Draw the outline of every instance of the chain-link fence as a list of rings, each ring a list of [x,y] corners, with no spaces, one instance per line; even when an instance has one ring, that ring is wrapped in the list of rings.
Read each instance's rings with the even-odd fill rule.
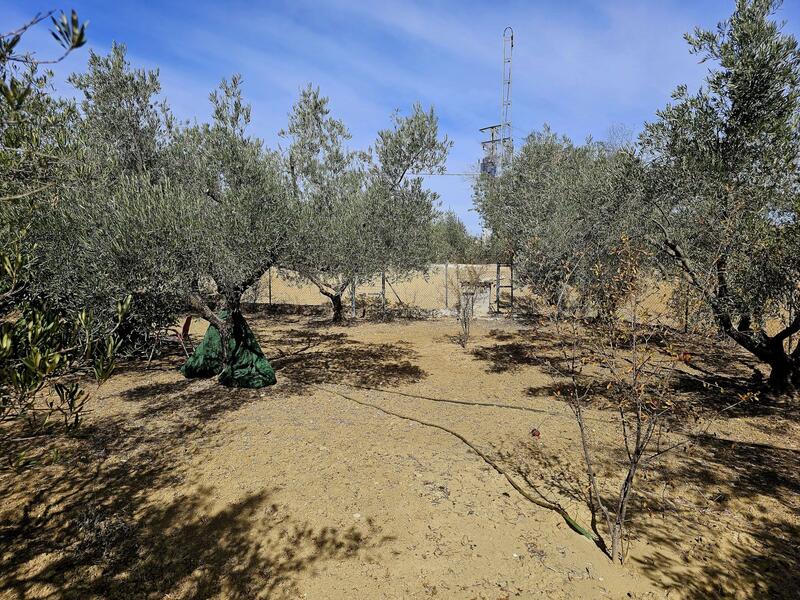
[[[354,297],[352,285],[348,287],[343,296],[347,313],[356,317],[384,312],[390,312],[416,316],[456,316],[463,291],[468,290],[474,300],[474,317],[483,317],[499,314],[525,314],[542,307],[530,290],[515,280],[513,266],[505,264],[471,264],[445,263],[430,265],[426,271],[400,275],[389,273],[380,274],[368,281],[356,281]],[[701,300],[690,295],[688,287],[661,282],[642,290],[639,306],[644,318],[658,320],[679,330],[714,327],[711,317],[703,312]],[[245,302],[278,306],[328,307],[331,302],[315,285],[287,270],[271,269],[244,298]]]
[[[513,269],[510,265],[445,263],[431,265],[426,271],[400,275],[388,272],[380,274],[368,281],[356,281],[354,297],[351,285],[343,295],[351,312],[357,315],[372,307],[392,310],[401,309],[431,314],[454,314],[459,304],[462,290],[467,287],[475,292],[475,312],[477,316],[512,310],[514,295],[520,301],[520,291],[515,289],[513,281]],[[261,304],[307,306],[328,305],[329,301],[315,285],[286,270],[271,269],[244,300]]]

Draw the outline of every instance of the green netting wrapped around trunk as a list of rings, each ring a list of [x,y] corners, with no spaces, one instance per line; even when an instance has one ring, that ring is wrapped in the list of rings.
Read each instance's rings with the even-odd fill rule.
[[[242,316],[238,314],[234,317],[231,338],[228,345],[232,358],[230,366],[223,369],[222,339],[218,329],[210,324],[202,341],[180,370],[186,378],[208,378],[219,375],[219,379],[222,384],[230,387],[259,388],[275,384],[276,380],[275,373],[262,351],[251,330]],[[221,320],[228,320],[228,313],[222,310],[218,315]]]

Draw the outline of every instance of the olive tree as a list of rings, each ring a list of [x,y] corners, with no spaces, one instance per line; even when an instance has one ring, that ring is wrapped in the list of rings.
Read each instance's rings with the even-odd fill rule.
[[[40,266],[29,242],[31,228],[38,223],[43,210],[57,201],[63,189],[75,113],[71,103],[55,99],[50,94],[48,73],[42,73],[40,65],[56,63],[85,43],[85,28],[74,11],[69,18],[62,13],[57,19],[53,12],[38,15],[15,30],[0,34],[0,420],[2,438],[16,430],[5,425],[23,423],[39,433],[50,427],[55,416],[66,429],[76,428],[81,422],[90,394],[75,379],[91,371],[99,384],[111,375],[119,339],[116,334],[129,306],[129,298],[116,302],[115,322],[108,327],[99,326],[85,306],[71,313],[57,310],[34,292],[32,284],[39,275]],[[60,55],[52,60],[43,60],[18,50],[23,37],[31,28],[49,18],[53,21],[51,32],[62,48]],[[4,457],[16,469],[29,460],[26,456]]]
[[[303,90],[291,113],[288,126],[280,135],[289,142],[282,158],[292,194],[301,209],[296,248],[289,261],[283,264],[317,286],[322,294],[331,299],[334,321],[342,319],[342,293],[357,280],[365,281],[385,270],[401,273],[426,267],[431,257],[431,227],[437,195],[423,186],[422,173],[442,171],[450,145],[446,137],[439,139],[438,121],[432,110],[427,113],[417,104],[408,117],[394,114],[392,127],[379,132],[373,147],[363,151],[351,150],[346,145],[350,135],[344,124],[330,115],[328,100],[310,86]]]
[[[795,37],[782,32],[773,15],[780,3],[775,0],[738,0],[732,16],[713,31],[698,29],[686,38],[692,52],[711,65],[704,86],[695,94],[682,85],[673,93],[673,102],[658,112],[657,121],[647,124],[641,139],[643,158],[649,168],[649,196],[653,209],[652,224],[654,241],[711,310],[718,325],[727,336],[771,368],[770,383],[776,390],[800,386],[800,345],[790,348],[791,337],[800,330],[798,277],[800,273],[800,56]],[[780,324],[771,330],[770,321]]]
[[[159,106],[155,99],[160,90],[157,73],[132,69],[125,56],[125,47],[115,44],[107,57],[90,52],[87,71],[69,78],[82,97],[68,128],[66,155],[56,201],[43,211],[31,231],[31,239],[35,244],[40,273],[31,284],[36,293],[57,309],[72,312],[90,306],[99,320],[115,318],[108,308],[112,300],[132,293],[133,303],[125,334],[140,341],[152,330],[170,325],[181,308],[181,291],[171,288],[172,280],[151,278],[151,266],[158,257],[157,238],[143,236],[136,242],[137,230],[125,230],[125,242],[111,243],[111,232],[118,230],[114,221],[123,222],[122,212],[128,208],[127,197],[134,203],[137,194],[143,204],[162,195],[165,184],[164,157],[170,119],[164,106]],[[151,255],[152,260],[129,258],[124,266],[119,264],[123,252],[132,253],[138,250]]]
[[[94,171],[80,173],[85,177],[112,177],[134,173],[149,173],[154,180],[161,174],[163,148],[167,141],[167,127],[171,120],[166,102],[156,100],[161,88],[157,70],[133,69],[126,58],[126,48],[123,44],[114,43],[109,54],[104,56],[90,50],[87,72],[72,74],[69,81],[83,97],[81,104],[81,137],[79,150],[86,159],[84,166],[95,166]]]
[[[454,211],[449,210],[436,214],[433,225],[433,259],[437,262],[446,262],[469,263],[481,258],[480,254],[482,249],[480,240],[469,233],[465,225]]]
[[[241,303],[243,294],[272,267],[284,259],[295,239],[294,230],[297,214],[277,152],[266,149],[262,141],[247,134],[251,108],[243,101],[240,76],[234,76],[230,82],[223,80],[218,91],[211,94],[214,120],[210,124],[188,127],[176,134],[169,150],[170,178],[182,191],[201,205],[189,221],[182,224],[192,234],[188,243],[192,250],[190,277],[187,297],[191,305],[220,330],[224,341],[237,323],[242,324]],[[217,294],[214,300],[204,293],[202,282],[204,278],[214,283]],[[225,310],[229,317],[223,321],[214,310],[218,307]]]
[[[105,298],[126,294],[133,295],[132,315],[127,332],[132,340],[172,325],[180,315],[193,308],[220,330],[225,355],[231,336],[244,330],[240,304],[242,293],[274,263],[292,238],[288,228],[294,221],[278,155],[246,132],[251,110],[242,98],[240,78],[225,82],[211,96],[213,119],[209,124],[176,124],[165,106],[154,101],[159,89],[157,73],[130,69],[121,46],[115,46],[108,57],[92,56],[87,73],[70,78],[84,94],[78,127],[82,155],[74,174],[74,183],[47,213],[47,218],[35,231],[45,276],[37,282],[41,292],[63,306],[84,305],[101,308]]]
[[[600,288],[598,266],[611,260],[611,251],[640,216],[641,185],[636,175],[640,169],[629,147],[620,148],[589,140],[581,146],[545,128],[529,135],[521,149],[498,177],[482,176],[475,185],[475,204],[485,223],[513,258],[516,273],[520,280],[558,308],[567,300],[588,301]]]

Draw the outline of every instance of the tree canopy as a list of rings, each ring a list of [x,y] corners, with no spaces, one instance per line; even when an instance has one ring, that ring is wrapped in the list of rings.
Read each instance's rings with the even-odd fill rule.
[[[373,147],[366,150],[352,150],[346,146],[351,136],[344,124],[331,116],[328,101],[317,89],[310,86],[303,90],[291,113],[288,126],[280,135],[289,143],[284,152],[284,164],[294,197],[300,208],[296,246],[297,252],[284,264],[318,286],[320,292],[331,299],[336,321],[342,317],[341,296],[352,282],[368,280],[382,271],[402,272],[415,269],[425,269],[430,260],[431,232],[436,194],[424,187],[421,175],[426,172],[442,171],[450,144],[446,137],[439,139],[437,118],[432,110],[427,112],[416,104],[409,116],[393,115],[392,126],[379,132]]]
[[[779,3],[773,0],[739,0],[731,17],[712,31],[698,29],[686,38],[692,52],[711,65],[704,86],[694,95],[683,85],[673,93],[673,102],[658,112],[657,121],[647,124],[641,139],[641,153],[647,167],[649,200],[652,204],[654,232],[666,256],[706,302],[722,330],[736,342],[772,367],[772,382],[779,387],[800,383],[800,348],[789,353],[786,343],[792,334],[800,331],[800,314],[786,314],[798,304],[800,265],[800,186],[800,55],[795,37],[783,33],[773,14]],[[767,333],[768,321],[784,322],[772,336]]]
[[[476,186],[475,203],[485,222],[504,243],[513,260],[519,277],[543,296],[556,302],[565,302],[564,286],[568,285],[579,292],[577,298],[586,299],[597,278],[605,276],[598,266],[608,261],[621,236],[640,217],[641,186],[638,181],[638,162],[629,148],[615,148],[590,140],[580,146],[546,128],[529,135],[518,154],[497,178],[483,177]]]
[[[674,92],[672,102],[657,112],[657,120],[646,124],[637,144],[587,142],[578,146],[548,130],[532,134],[498,177],[482,176],[475,187],[475,204],[485,222],[513,254],[518,274],[551,301],[563,303],[567,287],[575,298],[592,302],[600,280],[613,271],[614,249],[622,239],[648,250],[643,268],[671,279],[683,278],[726,335],[771,367],[771,384],[780,389],[800,383],[800,348],[791,346],[792,336],[800,331],[798,276],[800,271],[800,53],[794,36],[783,33],[773,14],[780,3],[774,0],[738,0],[732,16],[713,31],[699,29],[685,37],[692,53],[710,66],[705,83],[695,94],[683,85]]]

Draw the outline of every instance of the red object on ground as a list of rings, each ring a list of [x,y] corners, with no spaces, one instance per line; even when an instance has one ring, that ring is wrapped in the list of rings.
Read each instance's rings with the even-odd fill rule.
[[[537,438],[541,436],[540,432],[537,428],[533,428],[530,433],[531,433],[532,436]]]

